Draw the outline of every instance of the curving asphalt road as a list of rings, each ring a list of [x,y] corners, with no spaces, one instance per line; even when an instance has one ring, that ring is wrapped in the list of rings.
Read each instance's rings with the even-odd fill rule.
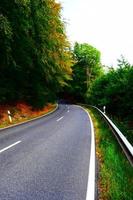
[[[82,109],[73,105],[65,105],[61,104],[56,112],[40,119],[11,128],[0,131],[0,200],[85,200],[86,198],[90,156],[91,136],[91,130],[88,116],[86,112]]]

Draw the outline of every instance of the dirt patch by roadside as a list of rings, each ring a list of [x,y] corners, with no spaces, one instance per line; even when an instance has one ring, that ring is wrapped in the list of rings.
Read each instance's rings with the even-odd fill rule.
[[[34,119],[32,118],[38,117],[42,115],[46,114],[54,109],[56,106],[55,104],[51,104],[49,103],[46,105],[41,109],[36,110],[34,109],[30,106],[25,103],[21,102],[14,105],[0,105],[0,128],[3,128],[12,124],[15,124],[26,121],[27,120]],[[12,120],[12,123],[9,121],[8,112],[9,111],[10,111]]]

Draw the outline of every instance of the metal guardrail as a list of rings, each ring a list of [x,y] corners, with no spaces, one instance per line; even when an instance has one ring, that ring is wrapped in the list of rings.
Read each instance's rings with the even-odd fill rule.
[[[94,108],[99,111],[104,118],[106,120],[114,134],[118,141],[125,154],[129,161],[132,166],[133,166],[133,147],[126,138],[116,126],[107,116],[106,114],[105,116],[105,113],[101,111],[101,110],[94,106],[91,106]]]

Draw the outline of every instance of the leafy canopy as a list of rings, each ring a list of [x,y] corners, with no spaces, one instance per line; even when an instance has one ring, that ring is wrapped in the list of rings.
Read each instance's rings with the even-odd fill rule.
[[[100,60],[100,53],[97,49],[90,45],[85,43],[82,44],[76,43],[75,44],[73,52],[75,60],[75,63],[73,67],[73,79],[70,83],[71,87],[70,88],[70,92],[79,100],[85,100],[86,93],[89,89],[92,83],[96,78],[97,77],[101,75],[103,71],[102,68]]]
[[[43,106],[45,102],[49,101],[53,101],[56,99],[56,95],[66,83],[70,79],[72,71],[71,68],[72,62],[72,58],[70,50],[69,51],[70,46],[65,33],[64,23],[62,22],[60,13],[61,9],[61,5],[53,0],[5,0],[0,2],[0,64],[0,103],[13,102],[19,100],[26,101],[35,107],[39,107]]]

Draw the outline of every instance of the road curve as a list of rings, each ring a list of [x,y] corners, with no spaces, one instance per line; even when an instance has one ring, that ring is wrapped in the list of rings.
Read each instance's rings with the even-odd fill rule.
[[[0,132],[0,200],[85,200],[86,198],[90,156],[91,140],[91,129],[89,119],[87,113],[82,109],[73,105],[60,104],[58,110],[50,115],[37,120],[8,129],[2,130]]]

